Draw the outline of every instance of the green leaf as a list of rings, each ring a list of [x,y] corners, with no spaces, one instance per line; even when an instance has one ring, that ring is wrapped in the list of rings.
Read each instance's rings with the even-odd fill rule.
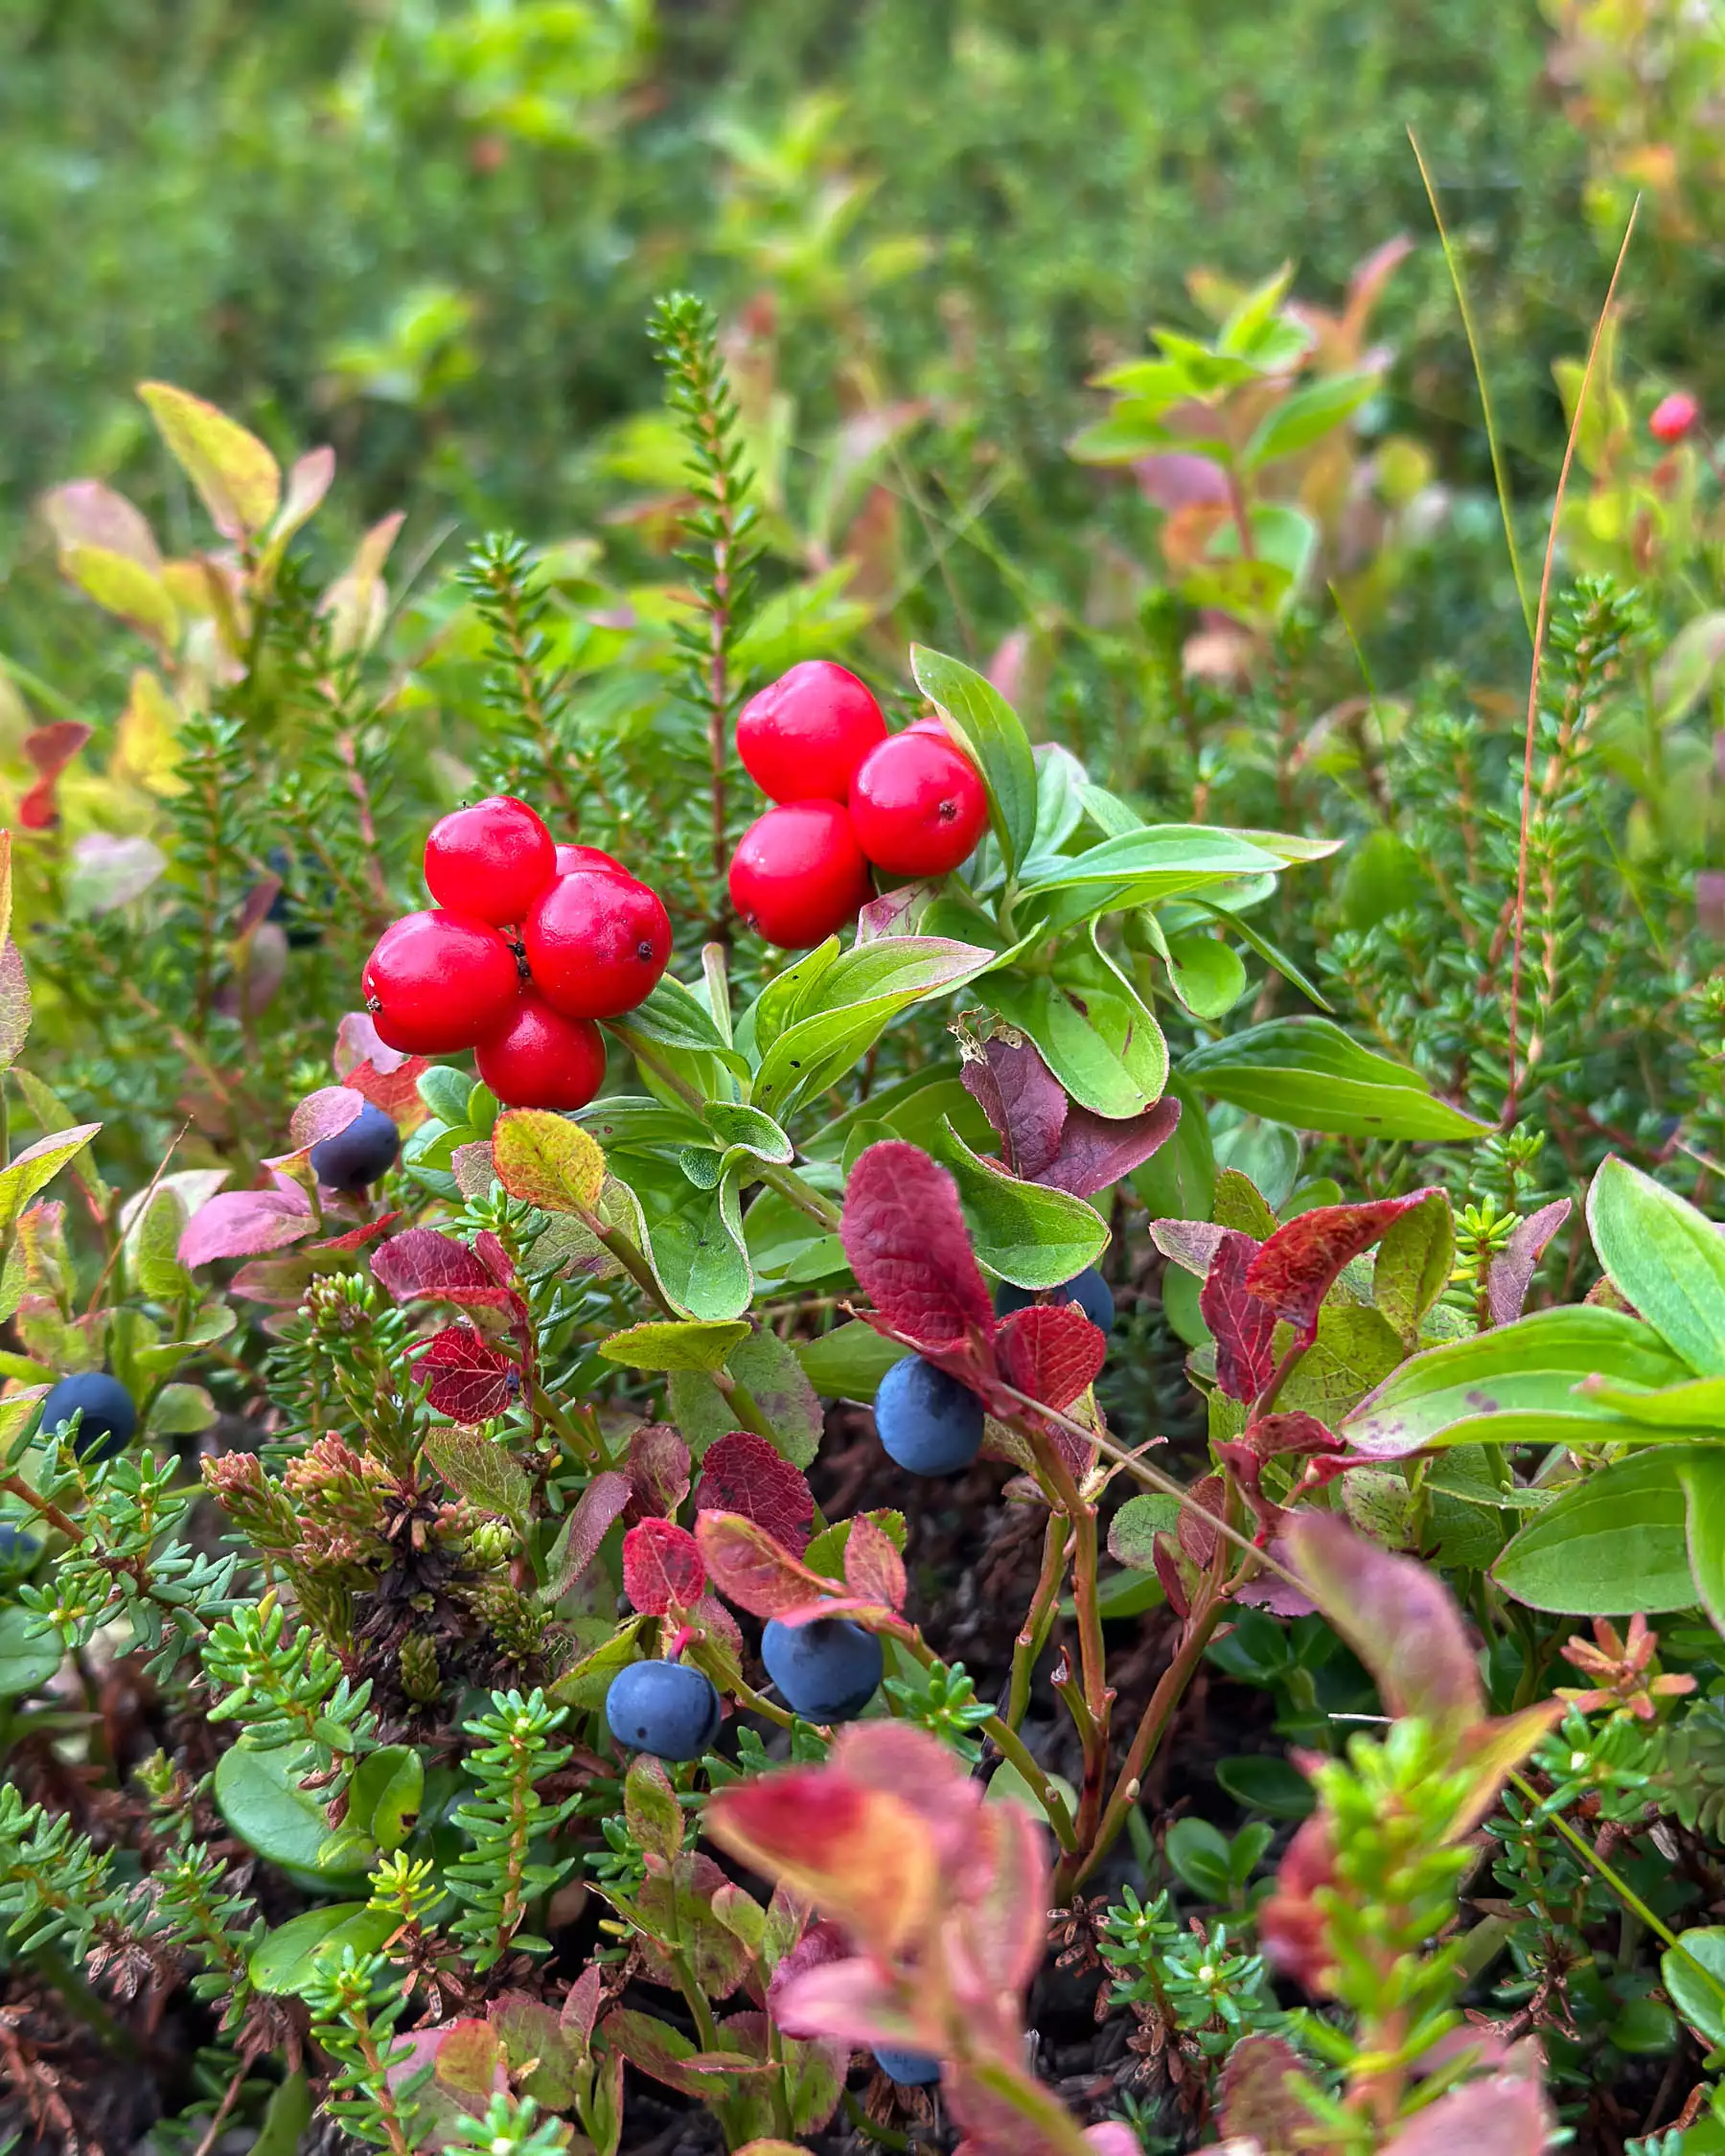
[[[1384,1381],[1402,1360],[1405,1348],[1396,1331],[1377,1310],[1330,1302],[1321,1308],[1316,1339],[1285,1381],[1276,1404],[1281,1410],[1303,1410],[1334,1429],[1370,1389]]]
[[[1587,1220],[1597,1254],[1618,1291],[1699,1376],[1725,1376],[1725,1234],[1692,1205],[1614,1155],[1598,1168],[1587,1196]]]
[[[481,1509],[506,1520],[524,1535],[528,1525],[532,1502],[532,1480],[506,1443],[494,1441],[475,1429],[453,1425],[427,1429],[422,1440],[424,1453],[450,1488]]]
[[[994,965],[997,954],[987,948],[937,937],[907,935],[855,947],[835,959],[810,987],[795,1018],[767,1047],[749,1090],[752,1105],[782,1120],[798,1101],[822,1089],[849,1069],[876,1040],[889,1019],[912,1005],[963,985]]]
[[[1671,2003],[1709,2047],[1725,2047],[1725,1926],[1689,1928],[1678,1935],[1677,1947],[1665,1950],[1660,1961],[1661,1980]]]
[[[169,1384],[162,1388],[150,1405],[147,1426],[153,1435],[166,1437],[196,1434],[210,1427],[217,1420],[218,1411],[210,1394],[203,1387],[190,1384]]]
[[[18,1155],[0,1173],[0,1229],[9,1228],[32,1200],[89,1143],[102,1128],[101,1123],[89,1123],[54,1133],[41,1138]]]
[[[816,1390],[794,1348],[768,1326],[760,1324],[730,1349],[724,1361],[731,1375],[745,1388],[770,1426],[772,1440],[783,1456],[799,1469],[807,1468],[816,1456],[823,1431],[823,1418]]]
[[[1273,1021],[1198,1048],[1182,1060],[1180,1073],[1202,1090],[1255,1113],[1300,1128],[1331,1135],[1422,1140],[1479,1138],[1488,1127],[1433,1095],[1419,1074],[1364,1047],[1327,1019],[1304,1018]]]
[[[738,1170],[722,1170],[716,1187],[702,1197],[692,1196],[674,1215],[658,1217],[653,1230],[654,1258],[673,1302],[705,1322],[736,1319],[748,1308],[755,1288],[742,1226]]]
[[[22,1697],[49,1682],[58,1670],[66,1653],[57,1630],[34,1631],[34,1614],[18,1604],[0,1605],[0,1699]]]
[[[986,992],[989,1003],[1008,1024],[1028,1035],[1064,1089],[1083,1106],[1110,1119],[1125,1119],[1156,1104],[1165,1087],[1168,1068],[1166,1044],[1153,1017],[1138,999],[1116,986],[1077,991],[1066,988],[1044,975],[1027,975],[1008,971],[990,976]]]
[[[1725,1634],[1725,1453],[1712,1446],[1704,1450],[1685,1450],[1678,1455],[1678,1475],[1687,1503],[1686,1537],[1691,1575],[1701,1601],[1715,1629]]]
[[[273,1995],[305,1996],[315,1980],[318,1963],[325,1955],[338,1955],[344,1946],[352,1946],[357,1954],[377,1953],[397,1927],[397,1919],[388,1910],[373,1911],[364,1902],[351,1901],[315,1906],[267,1933],[250,1958],[248,1972],[255,1988]]]
[[[854,1319],[836,1326],[832,1331],[797,1344],[795,1354],[817,1395],[870,1403],[886,1371],[909,1351],[894,1341],[886,1340],[864,1321]]]
[[[1139,1493],[1125,1502],[1108,1525],[1108,1547],[1110,1555],[1121,1565],[1140,1572],[1153,1571],[1156,1534],[1176,1530],[1181,1508],[1178,1498],[1161,1493]]]
[[[1131,1173],[1130,1182],[1151,1217],[1209,1221],[1217,1174],[1209,1126],[1202,1104],[1184,1080],[1172,1076],[1167,1089],[1181,1099],[1182,1114],[1173,1135],[1148,1160]]]
[[[1197,931],[1168,938],[1166,962],[1170,983],[1178,998],[1193,1015],[1208,1021],[1217,1019],[1236,1004],[1248,986],[1244,963],[1232,946],[1217,936]]]
[[[1626,1421],[1641,1426],[1645,1431],[1725,1432],[1725,1378],[1695,1378],[1650,1392],[1634,1391],[1591,1376],[1585,1385],[1588,1397]]]
[[[472,1088],[470,1078],[451,1065],[437,1064],[423,1072],[417,1082],[417,1090],[421,1099],[438,1121],[449,1127],[464,1127],[467,1122],[467,1100]]]
[[[165,583],[150,566],[132,557],[93,544],[72,543],[60,549],[59,564],[69,579],[104,610],[127,622],[167,650],[177,644],[179,630],[178,610]]]
[[[248,2156],[297,2156],[311,2117],[312,2107],[308,2080],[303,2068],[289,2075],[271,2095],[256,2140]]]
[[[729,1352],[750,1334],[747,1319],[724,1321],[646,1321],[611,1336],[598,1344],[604,1359],[633,1368],[660,1371],[690,1370],[711,1371],[723,1366]]]
[[[789,1164],[794,1157],[792,1142],[778,1124],[757,1107],[728,1102],[707,1102],[702,1112],[706,1124],[724,1146],[742,1148],[762,1160],[777,1164]]]
[[[600,1706],[613,1677],[640,1656],[636,1638],[648,1619],[635,1615],[552,1683],[547,1691],[556,1704],[590,1709]]]
[[[835,1523],[814,1537],[805,1551],[803,1560],[810,1569],[833,1579],[843,1578],[843,1560],[854,1519],[845,1519]],[[903,1553],[907,1541],[907,1524],[903,1513],[887,1508],[876,1508],[868,1511],[866,1516]]]
[[[604,1152],[589,1133],[565,1116],[540,1109],[512,1109],[497,1117],[493,1135],[494,1173],[506,1191],[550,1213],[591,1210],[597,1204],[607,1172]]]
[[[237,541],[263,533],[276,513],[281,488],[279,466],[265,445],[213,404],[167,382],[146,381],[138,389],[167,447],[201,496],[215,525],[225,538]]]
[[[936,1154],[954,1173],[972,1230],[977,1256],[988,1270],[1019,1286],[1036,1290],[1056,1287],[1095,1262],[1110,1239],[1107,1225],[1092,1205],[1068,1193],[1017,1179],[999,1166],[975,1155],[948,1123]]]
[[[1655,1388],[1680,1378],[1684,1370],[1650,1328],[1622,1313],[1591,1304],[1543,1310],[1472,1338],[1430,1349],[1411,1359],[1343,1424],[1342,1433],[1353,1448],[1381,1457],[1398,1457],[1432,1445],[1529,1442],[1591,1444],[1628,1434],[1613,1407],[1581,1388],[1581,1381],[1598,1372],[1623,1386]]]
[[[1140,906],[1243,876],[1281,871],[1280,858],[1234,833],[1211,826],[1164,825],[1130,829],[1072,857],[1056,857],[1024,881],[1025,889],[1043,891],[1092,884],[1122,884],[1130,887],[1132,905]]]
[[[710,1055],[742,1077],[747,1075],[748,1064],[722,1036],[702,995],[669,975],[663,975],[649,996],[615,1023],[617,1030],[632,1032],[648,1043],[686,1053]]]
[[[325,1806],[300,1785],[292,1771],[296,1754],[289,1748],[258,1752],[242,1741],[220,1755],[213,1782],[216,1804],[230,1829],[253,1851],[269,1862],[313,1875],[320,1873],[319,1853],[331,1831]]]
[[[362,1830],[386,1853],[398,1848],[415,1824],[423,1798],[425,1778],[424,1761],[415,1748],[400,1744],[380,1748],[367,1755],[357,1765],[349,1782],[348,1808],[344,1824]]]
[[[1516,1533],[1492,1567],[1491,1576],[1510,1596],[1537,1610],[1577,1617],[1650,1614],[1690,1607],[1697,1599],[1686,1538],[1687,1498],[1680,1471],[1689,1456],[1689,1448],[1673,1448],[1638,1455],[1592,1474],[1569,1487]]]
[[[1373,1275],[1373,1302],[1411,1346],[1417,1341],[1421,1320],[1447,1286],[1454,1261],[1454,1227],[1451,1204],[1445,1192],[1435,1189],[1417,1205],[1394,1219],[1379,1245]]]
[[[917,686],[946,720],[979,770],[989,797],[991,818],[1009,875],[1015,872],[1033,847],[1037,820],[1038,774],[1028,737],[1015,712],[990,681],[961,662],[924,647],[911,645],[910,665]]]
[[[1247,470],[1300,451],[1329,433],[1373,395],[1381,378],[1375,372],[1324,376],[1299,388],[1264,416],[1241,454],[1241,465]]]

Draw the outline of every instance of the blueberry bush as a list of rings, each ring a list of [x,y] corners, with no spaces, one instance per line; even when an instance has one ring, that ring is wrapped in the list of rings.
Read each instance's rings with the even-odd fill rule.
[[[1510,493],[1490,633],[1418,652],[1436,533],[1457,576],[1465,501],[1383,406],[1397,356],[1376,327],[1411,249],[1386,241],[1324,307],[1293,275],[1193,277],[1194,320],[1098,346],[1035,511],[1090,535],[1024,568],[1028,493],[991,518],[1000,442],[956,395],[897,395],[834,179],[821,248],[793,215],[827,150],[819,112],[788,143],[740,142],[728,238],[846,348],[819,430],[794,435],[773,309],[661,298],[648,320],[665,402],[611,427],[592,534],[537,542],[470,520],[463,546],[343,496],[344,463],[157,378],[136,405],[172,482],[144,502],[86,474],[49,487],[36,521],[61,590],[18,683],[0,845],[0,2130],[19,2151],[580,2150],[1162,2152],[1698,2156],[1725,2145],[1725,1243],[1721,1243],[1718,470],[1699,398],[1628,370],[1616,311],[1558,382],[1576,450],[1544,578]],[[451,98],[494,173],[532,136],[594,158],[652,69],[645,10],[550,9],[475,58],[484,10],[378,45],[349,91],[394,127]],[[458,410],[479,316],[431,296],[335,376]],[[861,260],[885,286],[921,259],[877,236]]]

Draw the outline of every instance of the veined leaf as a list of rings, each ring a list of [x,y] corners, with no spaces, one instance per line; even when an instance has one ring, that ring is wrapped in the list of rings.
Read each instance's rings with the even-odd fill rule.
[[[1255,1113],[1306,1130],[1337,1135],[1421,1140],[1474,1139],[1487,1127],[1462,1111],[1433,1096],[1420,1074],[1361,1045],[1327,1019],[1306,1018],[1273,1021],[1199,1047],[1182,1060],[1181,1075],[1202,1090]]]
[[[1725,1233],[1685,1200],[1613,1155],[1598,1168],[1587,1196],[1587,1218],[1596,1251],[1619,1292],[1699,1376],[1725,1376]]]
[[[1012,707],[987,678],[958,661],[921,646],[911,646],[911,672],[920,690],[938,709],[978,768],[989,797],[991,820],[1010,875],[1030,853],[1037,830],[1038,774],[1028,737]]]
[[[1675,1447],[1627,1458],[1569,1487],[1513,1536],[1492,1568],[1492,1576],[1506,1592],[1531,1608],[1571,1616],[1622,1616],[1684,1609],[1697,1601],[1686,1536],[1688,1502],[1680,1470],[1693,1456],[1690,1448]]]
[[[1020,1180],[973,1153],[948,1123],[944,1126],[938,1155],[954,1176],[974,1232],[977,1256],[990,1271],[1019,1286],[1036,1290],[1056,1287],[1095,1262],[1109,1240],[1107,1225],[1092,1205],[1065,1192]]]

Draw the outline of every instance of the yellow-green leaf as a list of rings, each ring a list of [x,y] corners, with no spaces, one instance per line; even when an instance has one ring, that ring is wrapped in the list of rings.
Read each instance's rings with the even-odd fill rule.
[[[277,461],[263,442],[211,403],[169,383],[148,380],[138,390],[170,450],[189,477],[222,535],[236,541],[260,533],[270,523],[280,501],[281,476]]]
[[[731,1349],[749,1335],[750,1327],[746,1319],[704,1321],[655,1321],[637,1324],[600,1342],[599,1353],[608,1360],[637,1369],[711,1371],[719,1368]]]
[[[16,1157],[0,1174],[0,1227],[10,1227],[32,1198],[86,1146],[103,1126],[97,1122],[57,1132],[40,1139]]]
[[[63,549],[59,562],[67,578],[103,608],[133,626],[164,647],[171,647],[178,640],[179,613],[163,580],[150,569],[128,556],[98,546],[76,543]]]
[[[499,1116],[493,1134],[494,1171],[509,1194],[524,1200],[550,1213],[590,1210],[597,1206],[606,1173],[605,1153],[583,1127],[552,1112],[516,1108]]]

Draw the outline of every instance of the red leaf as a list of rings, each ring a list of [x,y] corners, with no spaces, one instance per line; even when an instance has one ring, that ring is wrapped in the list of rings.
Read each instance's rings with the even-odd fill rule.
[[[700,1598],[706,1580],[706,1568],[696,1537],[671,1521],[654,1518],[640,1522],[625,1535],[622,1550],[624,1588],[633,1607],[644,1615],[662,1616],[674,1606],[686,1609]]]
[[[399,1210],[392,1210],[374,1221],[366,1223],[334,1237],[321,1240],[310,1246],[311,1250],[347,1250],[361,1248],[387,1232],[394,1221],[402,1216]]]
[[[984,1044],[983,1060],[966,1059],[960,1078],[1002,1140],[1001,1153],[1005,1165],[1014,1175],[1028,1180],[1042,1180],[1043,1171],[1055,1158],[1069,1112],[1067,1095],[1035,1046],[1026,1040],[1015,1044],[997,1038]]]
[[[864,1603],[879,1603],[895,1612],[902,1609],[908,1587],[903,1559],[893,1540],[864,1513],[853,1517],[844,1550],[844,1577],[852,1595]]]
[[[508,1308],[518,1300],[509,1289],[499,1285],[475,1251],[452,1238],[429,1228],[416,1227],[389,1239],[377,1250],[372,1258],[372,1273],[397,1302],[419,1298],[439,1298],[464,1306]]]
[[[309,1199],[299,1189],[272,1189],[219,1193],[207,1200],[188,1223],[176,1247],[179,1262],[191,1269],[218,1258],[256,1256],[299,1240],[312,1232],[316,1225]]]
[[[1455,2151],[1466,2151],[1468,2156],[1539,2156],[1550,2145],[1553,2121],[1537,2080],[1522,2075],[1501,2074],[1480,2078],[1453,2089],[1413,2118],[1385,2147],[1385,2156],[1452,2156]]]
[[[425,1068],[425,1059],[415,1058],[386,1045],[380,1037],[369,1012],[355,1012],[344,1015],[338,1024],[333,1057],[333,1067],[337,1078],[344,1081],[362,1065],[369,1064],[377,1073],[387,1075],[400,1071],[409,1061],[419,1063]]]
[[[1261,1246],[1246,1275],[1247,1290],[1297,1328],[1302,1344],[1315,1339],[1320,1306],[1337,1276],[1349,1262],[1379,1240],[1394,1220],[1434,1194],[1427,1188],[1401,1197],[1364,1204],[1321,1207],[1300,1215],[1280,1227]]]
[[[798,1557],[806,1548],[813,1529],[814,1499],[807,1480],[767,1439],[755,1434],[738,1431],[722,1435],[704,1454],[696,1493],[697,1509],[739,1514],[763,1527],[783,1547]]]
[[[1493,1325],[1508,1324],[1521,1316],[1532,1276],[1547,1245],[1566,1223],[1572,1209],[1572,1201],[1564,1197],[1552,1202],[1519,1223],[1504,1250],[1490,1261],[1487,1277],[1488,1305]]]
[[[547,1582],[546,1600],[555,1600],[574,1585],[589,1566],[609,1529],[625,1511],[632,1497],[630,1479],[616,1470],[606,1470],[595,1476],[582,1495],[571,1513],[561,1549],[554,1549],[551,1575]]]
[[[1276,1312],[1247,1289],[1247,1276],[1262,1249],[1253,1237],[1230,1228],[1218,1243],[1200,1299],[1200,1312],[1217,1342],[1217,1382],[1224,1394],[1240,1401],[1254,1400],[1269,1381],[1275,1365],[1273,1346]]]
[[[1319,1811],[1300,1823],[1278,1867],[1274,1892],[1258,1906],[1257,1932],[1273,1965],[1314,1993],[1324,1989],[1331,1960],[1325,1941],[1326,1923],[1315,1901],[1316,1891],[1335,1886],[1335,1854],[1330,1824],[1324,1814]]]
[[[673,1514],[690,1491],[691,1462],[689,1448],[679,1433],[672,1425],[658,1423],[643,1425],[631,1435],[626,1472],[631,1484],[630,1524],[645,1516]]]
[[[290,1152],[266,1158],[264,1164],[273,1168],[284,1167],[307,1155],[312,1146],[346,1130],[363,1112],[363,1097],[343,1085],[321,1088],[302,1099],[292,1111],[289,1123]]]
[[[995,1340],[1000,1376],[1009,1384],[1051,1409],[1062,1411],[1081,1397],[1102,1368],[1107,1350],[1106,1337],[1074,1303],[1031,1305],[1004,1319]]]
[[[814,1969],[849,1959],[851,1950],[841,1927],[823,1917],[810,1924],[800,1939],[775,1964],[767,1991],[768,2013],[786,2035],[797,2040],[816,2037],[822,2032],[797,2022],[794,2014],[788,2021],[779,2011],[787,1987],[798,1977]]]
[[[416,1357],[416,1370],[433,1373],[426,1379],[427,1403],[437,1411],[464,1424],[479,1424],[502,1412],[519,1390],[519,1374],[509,1358],[489,1345],[471,1325],[451,1325],[435,1334]]]
[[[1105,1118],[1077,1104],[1070,1110],[1055,1156],[1032,1180],[1085,1199],[1116,1182],[1156,1153],[1174,1133],[1181,1115],[1180,1100],[1168,1095],[1144,1113],[1120,1120]]]
[[[756,1617],[770,1618],[834,1595],[834,1583],[800,1562],[752,1520],[725,1512],[703,1512],[697,1520],[695,1536],[712,1584],[731,1601]]]
[[[421,1120],[425,1110],[418,1094],[418,1079],[430,1067],[427,1059],[414,1056],[401,1063],[400,1067],[385,1073],[368,1061],[355,1066],[345,1076],[341,1083],[363,1096],[399,1123]]]
[[[866,1148],[852,1168],[845,1198],[840,1237],[854,1273],[885,1320],[910,1339],[932,1345],[957,1345],[974,1331],[990,1340],[995,1327],[991,1297],[971,1249],[953,1178],[920,1150],[905,1141],[887,1140]]]
[[[32,731],[23,741],[22,748],[40,775],[37,783],[24,795],[18,811],[19,821],[26,829],[46,829],[58,822],[57,782],[64,768],[91,738],[93,729],[82,722],[59,721]]]
[[[1212,1447],[1219,1461],[1231,1471],[1257,1520],[1259,1544],[1267,1542],[1284,1516],[1283,1508],[1265,1496],[1261,1486],[1262,1466],[1270,1457],[1338,1453],[1341,1443],[1323,1424],[1311,1414],[1297,1411],[1263,1417],[1253,1423],[1238,1439],[1218,1442]]]

